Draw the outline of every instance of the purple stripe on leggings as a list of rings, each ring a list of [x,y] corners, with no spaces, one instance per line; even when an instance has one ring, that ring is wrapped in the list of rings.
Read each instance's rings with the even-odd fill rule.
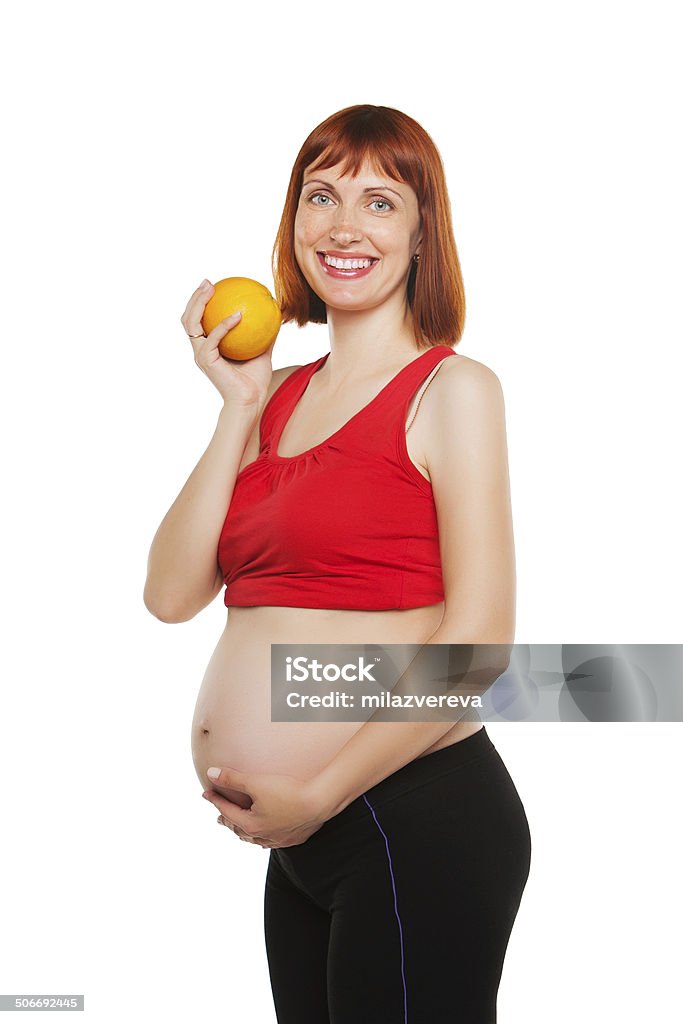
[[[363,798],[370,809],[376,824],[385,840],[387,854],[394,898],[394,907],[399,929],[401,953],[401,971],[403,984],[404,1004],[404,1024],[407,1024],[408,1019],[407,1012],[407,996],[404,969],[404,956],[403,937],[401,921],[398,911],[396,888],[388,840],[376,816],[374,809],[363,793]]]

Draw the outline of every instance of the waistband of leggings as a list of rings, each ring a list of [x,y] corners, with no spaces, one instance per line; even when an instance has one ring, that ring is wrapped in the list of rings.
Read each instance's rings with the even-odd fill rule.
[[[373,808],[381,807],[385,803],[407,791],[457,769],[471,761],[475,760],[496,749],[484,725],[479,730],[464,739],[412,760],[356,798],[335,816],[327,821],[323,827],[327,830],[344,823],[368,815],[368,807],[364,799],[365,795]]]

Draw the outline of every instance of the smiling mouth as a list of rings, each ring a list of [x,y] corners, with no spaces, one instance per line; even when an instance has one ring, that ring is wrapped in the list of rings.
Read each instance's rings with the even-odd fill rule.
[[[322,252],[317,252],[318,259],[325,273],[333,277],[343,279],[349,279],[362,277],[367,275],[374,267],[379,262],[379,258],[364,258],[350,257],[346,259],[340,259],[328,257]],[[334,262],[327,262],[331,259]],[[352,266],[355,262],[356,266]]]

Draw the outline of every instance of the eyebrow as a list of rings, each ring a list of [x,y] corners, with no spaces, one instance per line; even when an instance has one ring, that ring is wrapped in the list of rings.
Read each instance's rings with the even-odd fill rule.
[[[363,194],[384,190],[391,192],[396,195],[399,199],[403,199],[400,193],[386,185],[380,184],[363,189]],[[332,191],[336,191],[333,185],[319,179],[310,179],[302,183],[302,188],[310,184],[316,183],[324,186]]]

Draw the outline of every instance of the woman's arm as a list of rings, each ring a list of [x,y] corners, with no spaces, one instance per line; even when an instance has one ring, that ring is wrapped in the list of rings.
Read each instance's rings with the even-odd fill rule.
[[[483,364],[469,359],[450,360],[430,385],[430,402],[423,402],[429,444],[426,453],[438,518],[445,601],[444,619],[426,644],[513,645],[515,617],[515,564],[503,393],[497,376]],[[359,729],[325,768],[309,783],[315,804],[323,810],[326,819],[336,814],[359,795],[425,751],[452,727],[456,718],[437,722],[390,722],[373,720],[375,715]],[[419,680],[420,652],[395,686],[398,691],[409,674]],[[507,667],[501,663],[491,675],[489,686]]]
[[[149,611],[162,621],[176,623],[190,620],[216,596],[223,584],[217,553],[220,534],[231,500],[237,475],[241,467],[252,462],[259,455],[261,418],[270,398],[280,385],[299,366],[293,365],[273,370],[265,396],[259,405],[245,407],[237,403],[224,402],[211,442],[160,525],[151,545],[143,600]]]
[[[259,421],[259,409],[223,405],[211,441],[157,530],[149,552],[147,575],[143,597],[147,609],[164,622],[182,622],[192,618],[217,594],[222,582],[217,560],[217,550],[221,529],[230,503],[239,466],[249,438]]]

